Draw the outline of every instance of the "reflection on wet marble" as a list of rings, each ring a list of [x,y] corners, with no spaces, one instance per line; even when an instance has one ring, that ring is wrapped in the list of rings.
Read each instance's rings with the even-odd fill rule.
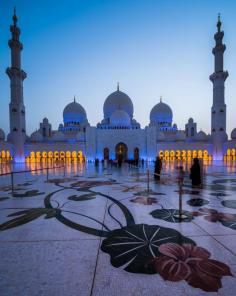
[[[151,163],[139,168],[130,168],[124,165],[121,169],[113,168],[96,168],[92,165],[72,164],[65,169],[59,168],[50,170],[48,181],[46,170],[29,173],[21,173],[14,176],[13,193],[9,176],[0,177],[0,295],[117,295],[196,295],[227,295],[236,288],[236,199],[236,179],[235,164],[218,162],[204,166],[204,185],[202,189],[191,189],[188,170],[189,165],[185,166],[186,173],[182,192],[179,190],[176,180],[175,167],[179,164],[165,163],[161,180],[158,184],[150,174],[150,184],[147,184],[147,167],[152,173],[153,167]],[[183,220],[178,219],[179,207],[179,194],[182,194],[183,213],[187,216]],[[5,164],[1,169],[2,173],[10,171],[11,167]],[[22,166],[13,169],[18,171],[26,168]],[[40,164],[35,165],[31,169],[40,168]]]

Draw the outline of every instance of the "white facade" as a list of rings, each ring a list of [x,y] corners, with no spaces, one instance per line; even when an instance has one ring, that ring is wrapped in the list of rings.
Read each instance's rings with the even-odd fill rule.
[[[85,110],[75,99],[64,108],[63,115],[63,122],[57,130],[53,130],[52,126],[47,118],[42,119],[38,130],[32,133],[30,137],[26,136],[25,115],[25,109],[23,99],[23,81],[26,77],[26,73],[21,68],[21,51],[23,47],[19,40],[20,30],[17,26],[17,18],[14,12],[13,24],[10,28],[13,38],[8,42],[11,50],[11,67],[6,70],[11,82],[10,121],[10,132],[6,140],[4,131],[0,130],[0,151],[8,149],[15,161],[21,161],[29,158],[32,152],[38,152],[39,161],[43,154],[58,152],[59,157],[71,152],[77,153],[79,151],[88,160],[117,159],[121,156],[123,160],[141,159],[152,160],[162,151],[171,151],[172,154],[183,150],[194,156],[191,152],[201,150],[206,152],[215,159],[222,159],[227,153],[227,149],[236,149],[236,129],[232,133],[232,140],[228,141],[226,132],[226,107],[224,95],[224,83],[229,73],[223,69],[223,55],[226,47],[222,42],[224,34],[221,30],[221,22],[218,18],[217,27],[217,32],[214,37],[216,42],[213,52],[215,59],[215,72],[209,77],[213,84],[213,103],[211,113],[211,134],[208,135],[202,131],[197,132],[197,124],[191,117],[187,122],[184,130],[178,130],[177,125],[173,123],[174,112],[162,99],[150,110],[150,119],[148,127],[142,128],[134,116],[134,107],[131,98],[121,90],[118,83],[117,89],[105,99],[103,110],[104,116],[96,127],[90,126]]]

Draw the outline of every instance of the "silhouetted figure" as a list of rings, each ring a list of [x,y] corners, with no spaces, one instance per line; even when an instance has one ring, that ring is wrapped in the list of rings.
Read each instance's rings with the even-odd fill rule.
[[[143,157],[141,161],[142,167],[144,167],[144,161]]]
[[[201,172],[200,167],[199,160],[198,158],[194,158],[193,160],[193,164],[190,170],[190,178],[192,181],[192,187],[200,187],[201,185]]]
[[[160,180],[160,175],[162,168],[162,161],[160,157],[159,156],[156,158],[155,165],[154,177],[156,180]]]
[[[118,167],[120,167],[122,166],[122,157],[120,156],[118,156],[118,161],[117,159]]]
[[[97,157],[95,160],[95,167],[98,167],[99,165],[99,159]]]

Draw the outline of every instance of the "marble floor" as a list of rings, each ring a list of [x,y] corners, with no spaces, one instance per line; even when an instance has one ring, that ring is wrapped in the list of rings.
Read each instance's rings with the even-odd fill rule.
[[[236,163],[215,163],[204,166],[204,185],[202,189],[192,189],[187,166],[182,193],[182,198],[184,219],[179,220],[179,190],[176,179],[176,163],[164,163],[161,179],[157,184],[153,177],[153,168],[151,164],[138,168],[130,168],[125,165],[121,168],[95,168],[94,164],[82,165],[74,163],[64,168],[50,169],[47,176],[47,170],[19,173],[13,175],[14,187],[12,192],[11,175],[0,176],[0,296],[15,295],[19,296],[50,295],[97,295],[109,296],[128,295],[136,296],[143,295],[153,296],[162,295],[224,295],[228,296],[235,295],[236,280]],[[13,168],[16,171],[40,168],[40,164],[34,166]],[[7,165],[1,164],[0,174],[8,172],[12,169]],[[148,169],[151,173],[148,179]]]

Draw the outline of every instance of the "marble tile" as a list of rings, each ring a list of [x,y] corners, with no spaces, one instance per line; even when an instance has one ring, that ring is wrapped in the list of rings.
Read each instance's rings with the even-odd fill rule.
[[[90,295],[95,267],[99,241],[91,240],[79,240],[75,241],[62,241],[34,242],[0,243],[0,251],[1,255],[0,268],[0,296],[6,296],[13,295],[22,296],[29,295],[33,296],[44,295],[79,295],[83,296]]]
[[[234,235],[221,235],[213,236],[215,240],[216,240],[226,248],[229,250],[236,256],[236,234]],[[236,263],[235,264],[236,266]]]
[[[196,225],[200,226],[199,227],[210,235],[230,235],[234,235],[236,230],[224,226],[219,222],[210,222],[206,221],[203,217],[197,217],[195,220]]]

